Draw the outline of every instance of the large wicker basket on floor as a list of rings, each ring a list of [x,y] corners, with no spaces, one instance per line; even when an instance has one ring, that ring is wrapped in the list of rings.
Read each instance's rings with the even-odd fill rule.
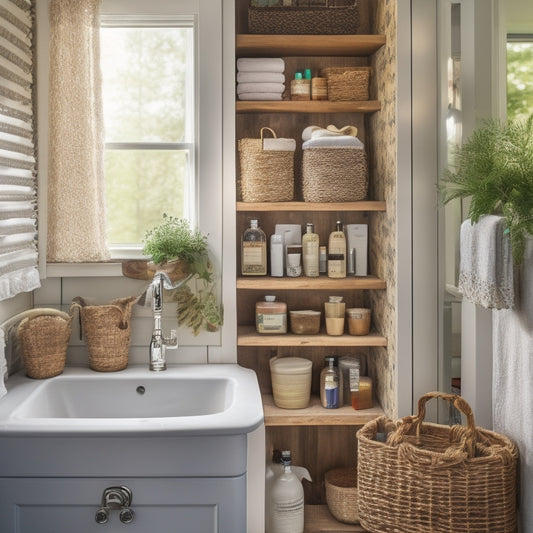
[[[33,315],[25,318],[21,321],[17,329],[17,337],[26,374],[31,378],[42,379],[53,377],[62,373],[66,362],[66,354],[71,332],[72,315],[52,309],[33,310]]]
[[[449,533],[489,532],[494,533],[515,533],[517,529],[517,477],[518,449],[507,437],[476,427],[470,406],[460,396],[433,392],[420,397],[418,405],[418,414],[394,422],[384,416],[368,423],[358,431],[358,475],[359,517],[361,525],[370,532]],[[424,422],[426,402],[432,398],[443,398],[453,403],[467,418],[467,426],[447,426]]]
[[[95,371],[109,372],[121,370],[127,367],[131,333],[130,322],[132,307],[138,297],[133,296],[114,300],[105,305],[88,305],[82,297],[74,297],[71,308],[78,308],[80,313],[81,331],[85,337],[89,354],[89,367]]]

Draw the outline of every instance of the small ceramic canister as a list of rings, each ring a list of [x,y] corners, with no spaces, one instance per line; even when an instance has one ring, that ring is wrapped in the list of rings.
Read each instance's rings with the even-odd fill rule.
[[[370,330],[371,314],[371,310],[367,308],[350,308],[346,311],[348,326],[348,328],[350,335],[367,335]]]
[[[310,399],[312,368],[312,361],[304,358],[294,357],[273,357],[270,361],[271,376],[274,402],[277,407],[288,409],[299,409],[307,407]]]

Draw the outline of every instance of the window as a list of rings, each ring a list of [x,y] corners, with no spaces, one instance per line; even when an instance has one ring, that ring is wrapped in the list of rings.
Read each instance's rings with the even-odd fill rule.
[[[195,221],[196,172],[195,157],[196,150],[195,103],[195,25],[193,16],[184,17],[144,18],[103,16],[101,32],[101,57],[105,135],[105,170],[108,240],[112,250],[139,249],[146,230],[160,222],[163,212]]]
[[[528,116],[533,113],[533,35],[523,34],[508,34],[507,51],[507,115],[509,119],[513,119]]]

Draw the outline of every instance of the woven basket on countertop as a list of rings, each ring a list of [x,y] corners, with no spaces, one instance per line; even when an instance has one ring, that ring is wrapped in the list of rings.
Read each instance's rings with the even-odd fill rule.
[[[326,472],[325,477],[326,501],[331,514],[340,522],[351,524],[359,523],[358,510],[357,468],[339,468]]]
[[[243,138],[238,141],[242,198],[243,202],[280,202],[294,200],[294,151],[274,150],[263,150],[264,131],[269,131],[275,139],[277,134],[271,128],[263,127],[260,131],[260,138]]]
[[[371,67],[360,66],[362,67],[328,67],[321,70],[321,75],[327,79],[328,89],[328,100],[333,101],[365,101],[369,99],[369,86],[371,71]]]
[[[43,309],[35,311],[40,314],[24,318],[20,323],[17,329],[17,338],[21,351],[22,360],[28,376],[37,379],[45,379],[61,374],[65,368],[67,347],[70,340],[72,316],[59,311]]]
[[[358,464],[359,516],[361,525],[370,532],[401,531],[416,533],[440,532],[445,533],[474,532],[515,533],[517,529],[517,476],[518,450],[515,444],[505,436],[477,427],[470,406],[460,396],[433,392],[420,397],[418,404],[418,413],[395,422],[383,416],[366,424],[358,433]],[[441,398],[453,403],[456,408],[466,416],[467,426],[447,426],[424,422],[426,402],[432,398]]]
[[[318,148],[311,148],[303,150],[302,179],[304,202],[344,202],[365,200],[368,190],[368,174],[366,154],[364,148],[352,147],[323,147]]]
[[[248,12],[248,28],[250,34],[270,34],[329,35],[352,34],[356,33],[360,23],[358,0],[299,0],[297,6],[259,6],[249,5]]]
[[[95,371],[109,372],[121,370],[127,367],[131,333],[130,323],[132,307],[136,300],[137,296],[132,296],[114,300],[105,305],[88,305],[82,297],[74,297],[71,308],[78,308],[80,315],[81,331],[85,337],[89,354],[89,367]]]

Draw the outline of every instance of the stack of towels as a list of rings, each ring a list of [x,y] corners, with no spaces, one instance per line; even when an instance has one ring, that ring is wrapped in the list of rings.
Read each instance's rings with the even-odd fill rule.
[[[357,137],[358,130],[355,126],[351,125],[338,128],[334,125],[330,125],[324,128],[317,126],[307,126],[302,133],[302,141],[303,139],[302,149],[340,147],[345,147],[364,148],[363,144]]]
[[[285,63],[283,59],[279,58],[239,58],[237,61],[237,95],[240,100],[282,100],[282,96],[285,89]]]

